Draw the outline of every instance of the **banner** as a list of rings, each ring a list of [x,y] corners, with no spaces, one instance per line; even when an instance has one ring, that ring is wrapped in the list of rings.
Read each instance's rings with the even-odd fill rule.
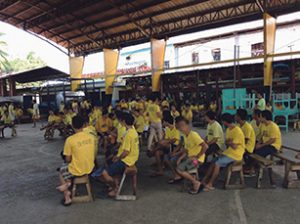
[[[155,92],[159,92],[160,90],[160,78],[162,71],[155,71],[164,68],[164,61],[166,45],[166,41],[165,40],[161,40],[151,39],[151,52],[152,72],[152,91]]]
[[[267,55],[270,54],[274,53],[275,42],[276,30],[276,19],[268,14],[264,12],[264,86],[272,86],[273,72],[272,65],[273,59],[274,58]]]
[[[119,53],[120,52],[109,49],[103,49],[104,55],[104,67],[105,85],[105,91],[107,95],[111,95],[113,92],[113,83],[115,79],[115,76],[117,72],[118,61],[119,57]]]
[[[70,76],[71,80],[72,78],[76,79],[80,79],[82,78],[82,74],[84,63],[84,57],[69,57],[69,62]],[[77,80],[75,81],[71,81],[71,91],[76,91],[78,88],[81,82],[81,80]]]

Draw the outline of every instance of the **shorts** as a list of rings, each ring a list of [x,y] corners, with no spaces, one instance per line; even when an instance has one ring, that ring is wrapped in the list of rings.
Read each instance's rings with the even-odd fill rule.
[[[194,161],[187,157],[185,157],[177,167],[178,170],[182,172],[187,171],[194,170],[192,169],[198,168],[198,165],[196,165],[195,166]]]
[[[64,180],[69,180],[75,177],[74,176],[74,175],[69,172],[68,169],[68,164],[64,163],[60,168],[59,170]]]
[[[218,157],[213,160],[214,163],[220,167],[224,168],[225,167],[231,163],[235,161],[235,160],[231,158],[224,155],[222,155]]]
[[[92,173],[92,177],[96,178],[101,176],[104,170],[106,170],[110,177],[111,176],[122,175],[124,172],[126,168],[126,164],[123,161],[119,160],[117,162],[113,163],[107,167],[101,167],[97,169],[97,170]]]

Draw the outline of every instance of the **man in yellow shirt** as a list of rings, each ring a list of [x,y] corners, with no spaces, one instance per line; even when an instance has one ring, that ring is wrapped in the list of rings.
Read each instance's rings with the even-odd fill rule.
[[[144,136],[143,135],[145,128],[145,121],[142,110],[136,109],[134,113],[135,115],[135,127],[137,131],[140,136]]]
[[[209,168],[203,180],[202,180],[204,184],[207,191],[214,189],[213,185],[219,174],[221,167],[226,167],[231,163],[235,161],[243,161],[243,155],[245,151],[245,139],[244,135],[242,131],[239,127],[234,124],[234,117],[228,113],[224,113],[222,117],[223,124],[227,127],[226,132],[226,139],[225,143],[227,147],[223,154],[215,159]]]
[[[183,110],[182,111],[182,116],[188,121],[191,126],[192,126],[193,114],[193,112],[192,112],[190,104],[186,104]]]
[[[175,105],[173,103],[171,106],[171,111],[170,111],[172,116],[175,121],[176,117],[179,117],[180,115],[180,114],[177,110]]]
[[[245,175],[246,173],[248,177],[251,177],[253,175],[249,175],[252,173],[250,169],[251,157],[249,157],[249,154],[252,154],[254,150],[256,142],[256,138],[254,130],[252,126],[246,121],[247,117],[247,111],[244,109],[238,109],[236,114],[235,117],[236,121],[243,132],[243,133],[245,137],[245,150],[246,150],[243,157],[245,162],[244,171]]]
[[[127,132],[118,151],[118,153],[113,159],[113,163],[109,166],[101,170],[97,170],[94,176],[99,177],[105,182],[111,185],[112,189],[109,193],[109,196],[113,197],[116,196],[117,191],[117,187],[116,182],[117,176],[121,176],[127,167],[130,167],[135,165],[138,159],[139,155],[139,142],[138,135],[134,127],[133,128],[134,122],[134,117],[128,113],[124,113],[124,119],[126,127]]]
[[[257,109],[256,108],[253,112],[252,117],[252,121],[250,123],[253,128],[253,129],[255,133],[256,139],[256,141],[259,141],[261,138],[260,128],[261,124],[261,111]]]
[[[277,124],[272,121],[272,114],[269,110],[265,110],[262,112],[261,123],[262,121],[261,134],[261,140],[256,144],[255,148],[254,153],[263,157],[274,154],[280,150],[282,145],[281,133],[279,128]]]
[[[206,150],[206,155],[210,155],[215,153],[222,149],[222,148],[224,144],[224,135],[222,127],[216,120],[216,115],[214,112],[210,111],[208,111],[205,115],[205,119],[208,124],[207,127],[206,139],[205,139],[208,146],[209,147],[207,151]]]
[[[95,150],[94,137],[86,132],[83,132],[84,122],[83,118],[79,116],[75,116],[72,120],[72,125],[75,130],[75,134],[67,138],[66,142],[65,142],[63,154],[65,157],[66,164],[61,167],[59,177],[60,177],[61,185],[56,188],[64,194],[64,198],[63,205],[66,206],[71,205],[72,201],[71,197],[71,193],[69,190],[72,180],[74,176],[82,176],[91,173],[94,167],[95,154]]]
[[[155,156],[155,158],[157,166],[157,171],[151,175],[151,177],[162,176],[163,174],[163,155],[169,155],[179,146],[180,142],[180,133],[178,129],[175,126],[173,117],[169,114],[169,115],[164,117],[163,119],[163,123],[165,128],[165,134],[162,140],[158,142],[155,146],[148,154],[150,156]]]
[[[148,144],[147,146],[148,150],[151,150],[151,148],[153,141],[155,137],[156,136],[159,142],[162,138],[163,133],[162,128],[162,123],[161,119],[162,117],[162,113],[159,104],[159,98],[154,96],[152,97],[153,101],[154,102],[150,102],[147,107],[147,113],[149,114],[150,128],[150,132],[148,140]]]
[[[204,140],[200,136],[197,132],[191,130],[189,123],[185,118],[181,117],[177,117],[176,121],[176,125],[181,132],[183,133],[184,137],[184,148],[182,149],[178,159],[176,163],[177,167],[176,166],[176,171],[179,176],[192,182],[194,188],[189,191],[190,194],[198,194],[200,191],[201,182],[193,177],[189,172],[191,170],[198,169],[200,164],[201,166],[205,160],[205,153],[208,147]],[[177,177],[175,175],[174,181]]]
[[[256,138],[254,130],[252,126],[246,121],[247,117],[247,111],[243,109],[238,109],[235,117],[236,121],[243,132],[245,137],[245,148],[247,153],[252,154],[254,150],[256,142]]]

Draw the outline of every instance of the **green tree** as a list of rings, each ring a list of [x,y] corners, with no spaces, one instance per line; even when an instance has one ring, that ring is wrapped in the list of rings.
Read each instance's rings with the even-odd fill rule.
[[[10,67],[9,63],[7,59],[8,55],[6,51],[5,52],[5,48],[7,45],[5,41],[1,41],[0,39],[0,73],[2,73],[2,72],[7,70]],[[1,33],[0,33],[0,38],[5,34]]]
[[[8,73],[20,72],[37,68],[45,66],[46,64],[40,57],[36,56],[34,52],[29,52],[25,59],[17,58],[13,59],[9,61],[9,67],[5,69],[5,72]]]

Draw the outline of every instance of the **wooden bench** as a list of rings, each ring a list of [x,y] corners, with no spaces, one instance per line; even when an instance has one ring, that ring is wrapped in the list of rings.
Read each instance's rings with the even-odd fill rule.
[[[136,200],[137,190],[137,168],[134,164],[134,166],[128,167],[127,166],[123,174],[119,188],[116,196],[116,200],[127,201],[129,201]],[[121,195],[121,193],[125,180],[127,176],[131,176],[132,178],[132,186],[133,194],[131,195]]]
[[[225,181],[224,186],[225,189],[243,189],[245,186],[245,184],[243,172],[243,166],[244,162],[242,161],[237,161],[232,163],[227,166]],[[240,183],[238,184],[230,184],[231,177],[233,172],[238,172],[239,174]]]
[[[290,154],[283,151],[275,154],[274,156],[284,161],[285,169],[283,184],[284,187],[289,188],[300,188],[300,160],[296,158],[295,157],[295,153],[291,154]],[[297,179],[291,179],[289,176],[291,172],[295,172],[297,176]],[[299,150],[288,148],[290,147],[283,147],[283,149],[294,150],[292,151],[299,152]]]
[[[262,188],[262,181],[264,170],[266,169],[268,170],[270,185],[273,188],[277,187],[276,186],[274,182],[273,175],[273,169],[274,161],[270,159],[265,158],[256,154],[249,154],[250,157],[255,160],[259,167],[257,171],[257,176],[256,187],[258,188]]]
[[[91,191],[91,187],[88,175],[86,175],[79,177],[75,177],[73,181],[72,194],[72,202],[92,202],[93,200],[92,192]],[[86,195],[79,195],[77,191],[78,184],[79,185],[85,185],[87,193]]]

